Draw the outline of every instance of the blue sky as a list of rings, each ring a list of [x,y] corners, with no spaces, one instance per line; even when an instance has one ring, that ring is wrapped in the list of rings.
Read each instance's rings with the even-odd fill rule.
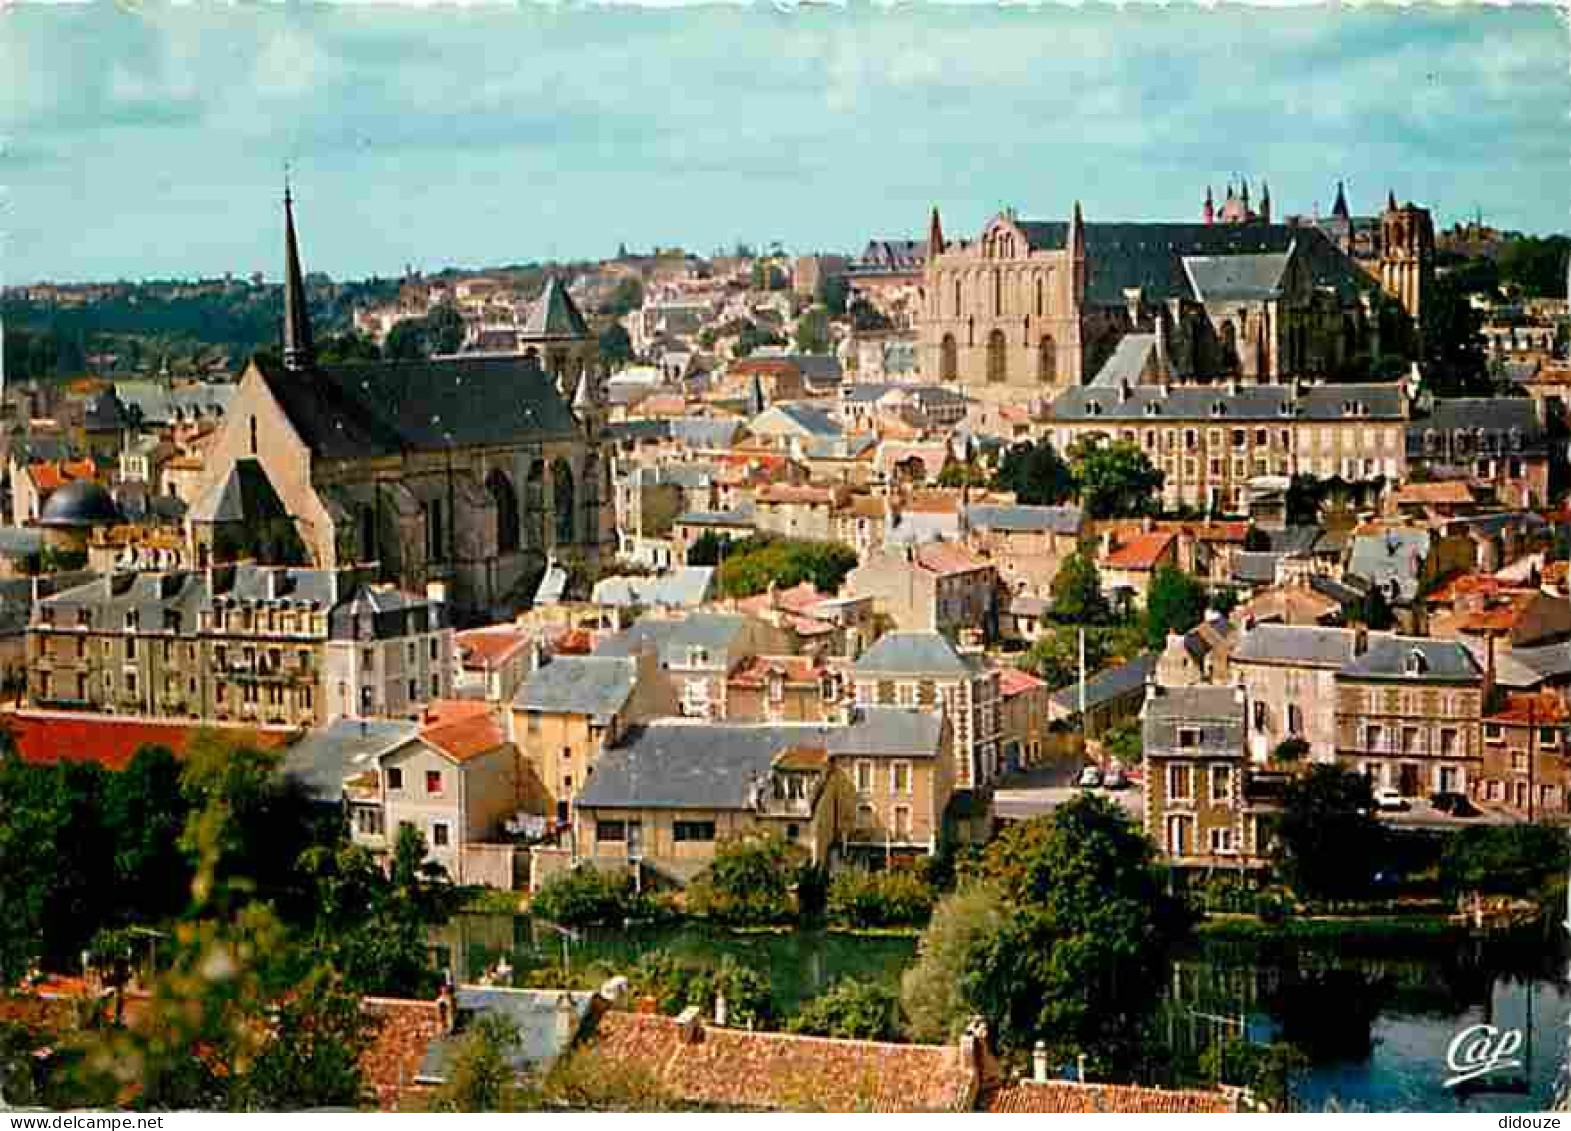
[[[119,5],[16,5],[0,13],[0,181],[5,187],[4,282],[280,271],[279,185],[285,160],[293,162],[306,266],[340,277],[612,254],[618,245],[680,244],[698,250],[779,239],[792,249],[857,248],[870,236],[920,235],[935,202],[951,232],[971,231],[1004,204],[1026,216],[1063,217],[1078,197],[1089,219],[1195,219],[1207,182],[1220,189],[1231,174],[1268,178],[1278,212],[1328,209],[1337,178],[1346,178],[1355,211],[1374,211],[1388,189],[1432,207],[1445,224],[1479,206],[1494,223],[1541,232],[1567,230],[1570,90],[1566,27],[1548,8],[1327,9],[935,6],[637,8],[569,5],[404,10],[363,5],[166,6],[125,0]]]

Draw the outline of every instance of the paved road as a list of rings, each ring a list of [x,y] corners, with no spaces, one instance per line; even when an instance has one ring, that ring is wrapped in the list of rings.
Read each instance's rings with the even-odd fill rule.
[[[1081,763],[1064,762],[1033,768],[1008,775],[1001,780],[994,794],[994,815],[1001,820],[1025,820],[1046,814],[1068,801],[1082,790],[1074,784],[1081,768]],[[1133,784],[1121,790],[1094,790],[1118,802],[1138,821],[1143,815],[1143,792],[1139,785]]]

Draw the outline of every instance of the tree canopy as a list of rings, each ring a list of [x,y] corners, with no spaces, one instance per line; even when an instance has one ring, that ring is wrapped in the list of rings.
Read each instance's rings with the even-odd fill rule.
[[[845,577],[859,563],[855,550],[841,543],[790,539],[759,535],[736,542],[727,549],[719,569],[718,581],[721,594],[730,597],[745,597],[765,592],[772,583],[779,588],[788,588],[809,580],[823,593],[837,592]]]
[[[1142,516],[1160,511],[1164,475],[1133,441],[1121,440],[1106,445],[1087,441],[1076,442],[1069,453],[1082,508],[1088,517],[1097,519]]]
[[[1055,505],[1070,499],[1076,494],[1076,479],[1070,468],[1046,439],[1037,442],[1025,441],[1013,445],[1004,452],[994,479],[995,488],[1002,491],[1013,491],[1022,505]]]
[[[1050,584],[1052,598],[1051,615],[1059,624],[1088,626],[1104,624],[1111,618],[1111,610],[1103,591],[1100,573],[1090,552],[1083,547],[1066,556]]]
[[[1163,648],[1170,633],[1184,634],[1200,624],[1208,604],[1205,587],[1196,579],[1176,567],[1162,565],[1155,573],[1148,589],[1144,619],[1147,643],[1153,649]]]
[[[1301,894],[1311,897],[1347,897],[1361,894],[1371,881],[1371,863],[1379,859],[1381,830],[1373,814],[1374,804],[1370,779],[1336,765],[1318,764],[1289,780],[1283,795],[1281,812],[1274,818],[1277,864],[1285,878]]]

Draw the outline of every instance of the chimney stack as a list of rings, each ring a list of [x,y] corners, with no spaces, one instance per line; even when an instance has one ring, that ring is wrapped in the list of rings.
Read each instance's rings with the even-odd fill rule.
[[[570,994],[564,992],[557,997],[554,1018],[554,1034],[559,1047],[565,1049],[572,1041],[577,1029],[577,1017]]]
[[[1367,627],[1360,625],[1355,630],[1353,649],[1354,656],[1362,656],[1367,652],[1368,644],[1368,632]]]
[[[714,1008],[714,1019],[717,1027],[723,1027],[727,1026],[728,1008],[726,999],[723,993],[717,993]]]
[[[677,1020],[679,1032],[679,1044],[697,1044],[702,1041],[703,1027],[700,1010],[697,1006],[688,1006],[678,1015]]]
[[[1048,1083],[1048,1059],[1045,1041],[1039,1040],[1034,1045],[1032,1056],[1033,1082],[1040,1084]]]

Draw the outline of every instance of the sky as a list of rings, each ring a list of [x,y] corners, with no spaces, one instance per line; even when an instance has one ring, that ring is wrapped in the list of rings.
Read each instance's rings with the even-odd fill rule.
[[[682,246],[705,253],[743,241],[800,250],[858,250],[870,237],[920,237],[936,204],[950,235],[972,232],[1006,205],[1025,218],[1064,218],[1079,199],[1088,220],[1196,220],[1207,184],[1220,194],[1230,178],[1267,179],[1277,213],[1327,211],[1342,178],[1355,213],[1376,213],[1389,190],[1432,208],[1440,225],[1474,213],[1499,226],[1545,233],[1571,229],[1568,25],[1545,7],[1325,8],[935,5],[635,7],[559,3],[405,9],[365,4],[119,3],[0,5],[0,283],[282,273],[282,170],[292,166],[304,265],[339,278],[613,255],[618,247]]]

